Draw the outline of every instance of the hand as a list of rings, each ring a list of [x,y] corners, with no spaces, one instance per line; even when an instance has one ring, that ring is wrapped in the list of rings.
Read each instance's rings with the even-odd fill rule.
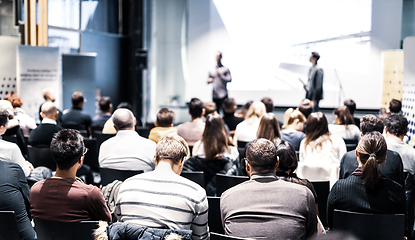
[[[34,169],[33,165],[28,161],[26,161],[27,166],[29,167],[30,171],[33,171]]]

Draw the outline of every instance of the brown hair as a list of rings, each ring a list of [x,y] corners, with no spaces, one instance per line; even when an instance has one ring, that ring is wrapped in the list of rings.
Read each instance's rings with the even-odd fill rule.
[[[22,106],[23,104],[23,103],[20,97],[17,93],[13,93],[13,92],[9,94],[5,97],[5,100],[7,100],[12,103],[13,108],[17,108]]]
[[[174,112],[166,108],[161,108],[157,115],[157,126],[160,127],[170,127],[173,122],[174,118]]]
[[[273,113],[267,113],[261,118],[257,133],[257,138],[264,138],[274,142],[276,139],[281,138],[280,130],[278,122]]]
[[[293,124],[296,119],[300,120],[298,121],[301,122],[305,122],[306,120],[306,119],[303,113],[302,113],[298,110],[293,110],[289,116],[287,122],[287,126]]]
[[[312,113],[308,116],[307,121],[305,132],[306,134],[305,142],[305,146],[306,146],[312,142],[320,138],[320,139],[313,144],[314,148],[319,147],[321,147],[323,143],[324,142],[330,138],[321,138],[319,137],[324,136],[324,135],[328,137],[330,133],[328,129],[328,124],[327,120],[325,116],[322,112],[315,112],[317,113]]]
[[[156,146],[155,157],[157,164],[160,160],[165,159],[171,160],[174,164],[179,164],[181,160],[185,157],[189,155],[188,145],[184,139],[178,135],[169,135],[160,139]]]
[[[230,147],[231,143],[228,135],[226,130],[224,122],[220,115],[216,113],[211,113],[206,118],[206,123],[204,131],[202,135],[202,142],[203,142],[206,159],[211,160],[220,155],[227,149]]]
[[[343,106],[336,109],[335,109],[334,113],[337,117],[340,124],[338,125],[345,125],[354,124],[353,116],[351,115],[349,110],[347,106]]]
[[[359,155],[359,160],[363,167],[363,179],[365,187],[371,189],[376,185],[378,181],[381,176],[379,166],[382,163],[386,160],[387,146],[386,142],[384,138],[381,133],[377,132],[373,132],[363,135],[356,149]]]

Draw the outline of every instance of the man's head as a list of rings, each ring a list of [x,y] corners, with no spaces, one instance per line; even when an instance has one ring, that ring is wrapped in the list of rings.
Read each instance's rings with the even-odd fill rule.
[[[183,162],[185,157],[187,157],[189,153],[188,146],[185,140],[181,137],[177,135],[169,135],[160,139],[156,146],[155,157],[154,157],[156,164],[163,160],[167,160],[172,162],[177,168],[173,167],[173,170],[181,170],[176,174],[180,174],[182,168]]]
[[[274,173],[278,165],[277,153],[274,143],[266,139],[260,138],[250,142],[246,150],[247,166],[246,164],[247,171],[250,176],[253,174]]]
[[[304,99],[300,104],[298,108],[298,109],[305,117],[306,118],[313,112],[313,108],[314,108],[313,102],[308,99]]]
[[[219,50],[216,54],[216,60],[219,64],[221,62],[222,56],[222,54]]]
[[[55,102],[55,95],[52,89],[50,88],[45,88],[47,89],[43,89],[42,93],[43,97],[45,100],[46,101]]]
[[[133,113],[129,110],[124,108],[120,108],[115,111],[112,117],[113,121],[114,127],[117,131],[124,130],[134,130],[135,124],[136,124],[136,120]]]
[[[203,103],[200,99],[196,98],[192,98],[190,102],[189,103],[189,114],[191,115],[192,119],[201,118],[203,111]]]
[[[354,115],[354,113],[356,109],[356,104],[352,99],[348,99],[344,101],[344,105],[348,108],[351,115]]]
[[[78,162],[83,158],[84,151],[85,149],[82,135],[77,130],[69,129],[64,129],[55,134],[50,145],[50,149],[52,156],[56,163],[58,169],[63,170],[68,170],[74,166]]]
[[[312,52],[310,58],[310,62],[314,64],[317,64],[318,59],[319,61],[320,56],[318,52]]]
[[[400,101],[396,99],[392,99],[389,104],[389,111],[392,113],[400,113],[402,108],[402,104],[401,101]]]
[[[217,111],[216,106],[216,105],[213,101],[209,101],[204,103],[204,108],[205,110],[204,117],[207,117],[209,114],[214,113]]]
[[[157,115],[157,119],[156,126],[159,127],[172,127],[173,125],[174,116],[174,112],[166,108],[161,108]]]
[[[397,113],[392,113],[384,119],[384,121],[386,132],[397,137],[401,137],[403,138],[406,134],[408,130],[407,125],[408,127],[408,122],[406,118],[402,115]]]
[[[382,120],[382,119],[374,115],[370,114],[364,116],[363,117],[360,123],[360,128],[362,135],[364,135],[371,132],[376,131],[383,134],[384,124]]]
[[[261,100],[262,104],[263,102],[266,108],[266,112],[268,113],[272,113],[274,108],[273,102],[271,98],[267,97],[266,97]]]
[[[9,112],[7,110],[1,109],[0,110],[0,135],[3,135],[6,131],[8,126],[9,116]]]
[[[74,92],[72,95],[72,106],[75,107],[82,108],[84,101],[84,96],[82,92]]]
[[[237,108],[237,105],[234,99],[232,98],[226,98],[223,103],[222,106],[224,110],[225,113],[234,113]]]
[[[42,104],[41,111],[40,115],[41,115],[43,119],[47,119],[56,120],[58,116],[58,112],[56,107],[54,103],[52,102],[46,102]]]
[[[111,113],[112,107],[112,103],[111,105],[110,99],[111,98],[107,97],[103,96],[105,97],[101,97],[98,102],[99,103],[99,107],[102,112],[105,113]]]

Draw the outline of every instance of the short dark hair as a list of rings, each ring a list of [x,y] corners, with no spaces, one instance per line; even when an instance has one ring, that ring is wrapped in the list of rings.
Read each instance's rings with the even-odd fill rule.
[[[128,110],[132,111],[132,107],[130,103],[126,102],[121,102],[117,107],[117,109],[124,108],[128,109]]]
[[[389,133],[398,137],[405,136],[408,130],[407,125],[408,127],[408,122],[406,118],[401,114],[395,113],[391,113],[390,115],[386,117],[384,121],[385,127]]]
[[[223,103],[222,105],[225,112],[229,113],[233,113],[234,111],[234,107],[236,106],[236,102],[235,102],[234,98],[226,98]]]
[[[390,112],[394,113],[398,113],[401,112],[402,106],[402,105],[401,101],[400,101],[396,99],[392,99],[389,104],[389,108]]]
[[[205,113],[204,113],[205,115],[203,116],[207,117],[208,115],[217,111],[216,106],[216,104],[212,101],[207,101],[209,102],[205,102],[204,105]]]
[[[311,55],[312,53],[312,57],[316,59],[316,64],[318,60],[319,60],[320,56],[321,55],[317,52],[312,52]]]
[[[84,96],[82,92],[74,92],[72,95],[72,104],[73,106],[77,106],[81,103],[84,102]]]
[[[246,151],[246,156],[249,163],[254,170],[260,173],[266,173],[274,171],[276,167],[277,161],[277,157],[276,148],[273,142],[263,138],[262,138],[251,141],[248,145]]]
[[[58,168],[62,170],[67,170],[74,166],[76,162],[78,162],[83,155],[84,147],[83,137],[78,130],[70,129],[64,129],[56,133],[53,138],[51,142],[50,149],[52,156]]]
[[[354,115],[354,113],[356,109],[356,104],[352,99],[348,99],[344,101],[344,105],[348,108],[351,115]]]
[[[273,100],[271,98],[267,97],[266,97],[261,100],[262,104],[263,102],[266,108],[266,112],[269,113],[273,112],[274,107],[273,102]]]
[[[175,164],[179,164],[182,159],[187,156],[188,156],[189,150],[188,146],[186,142],[183,138],[178,135],[167,135],[160,139],[157,144],[156,147],[155,155],[155,159],[157,163],[162,159],[166,159],[170,160]]]
[[[157,115],[157,126],[160,127],[170,127],[173,122],[174,118],[174,112],[166,108],[161,108]]]
[[[383,133],[384,125],[383,120],[375,115],[369,114],[364,116],[363,117],[360,123],[360,129],[363,135],[367,134],[368,133],[376,131],[380,133]]]
[[[0,126],[5,126],[9,119],[9,112],[7,110],[1,109],[0,112]]]
[[[313,111],[313,107],[314,107],[312,102],[310,100],[306,99],[304,99],[300,104],[298,108],[298,110],[306,117],[304,118],[308,118],[308,117]]]
[[[275,143],[277,155],[279,159],[279,164],[277,170],[281,170],[283,172],[290,170],[290,174],[295,172],[294,171],[297,169],[298,165],[298,158],[295,150],[292,145],[288,142],[280,139],[276,139]]]
[[[189,103],[189,112],[192,118],[192,119],[199,118],[202,116],[203,108],[203,103],[200,99],[196,98],[192,98]]]
[[[105,96],[103,97],[101,97],[98,102],[99,104],[100,110],[104,112],[106,112],[110,111],[110,104],[111,106],[110,98]]]

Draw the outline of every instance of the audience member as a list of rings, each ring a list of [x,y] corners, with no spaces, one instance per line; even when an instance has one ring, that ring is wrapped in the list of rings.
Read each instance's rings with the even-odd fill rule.
[[[389,112],[392,113],[401,113],[402,108],[402,104],[401,101],[400,101],[396,99],[392,99],[389,104]]]
[[[102,131],[103,134],[116,134],[117,132],[115,128],[114,127],[113,121],[111,116],[105,123],[103,128]],[[132,105],[127,102],[121,102],[117,107],[116,109],[119,109],[124,108],[129,110],[132,111]],[[142,126],[141,120],[140,119],[136,119],[137,124],[135,125]]]
[[[203,103],[200,99],[196,98],[192,98],[190,102],[189,103],[189,115],[190,113],[192,119],[191,122],[188,122],[181,124],[177,127],[177,131],[178,135],[184,138],[190,147],[191,146],[192,146],[198,141],[202,138],[202,136],[205,126],[205,124],[202,118],[204,111]]]
[[[91,133],[91,128],[90,130],[91,122],[91,117],[86,113],[82,111],[82,109],[84,102],[84,96],[82,92],[74,92],[72,95],[72,107],[70,110],[63,114],[62,119],[62,127],[67,128],[69,128],[79,130],[87,130],[90,135]]]
[[[112,108],[112,104],[109,97],[101,97],[98,102],[99,106],[99,108],[101,112],[92,119],[91,129],[95,131],[102,131],[103,128],[108,119],[111,117]]]
[[[54,91],[50,88],[46,88],[42,90],[42,94],[44,99],[45,99],[45,102],[50,102],[54,103],[55,101],[55,96]],[[59,124],[60,125],[62,121],[62,112],[58,109],[56,110],[60,113],[58,113],[57,124]],[[43,119],[40,113],[41,113],[41,109],[42,105],[40,105],[39,110],[39,120],[42,121]]]
[[[31,131],[29,137],[28,144],[37,147],[50,147],[50,144],[55,133],[62,129],[61,125],[57,125],[57,118],[59,113],[54,103],[50,102],[46,102],[42,105],[40,114],[43,119],[40,125],[35,129]]]
[[[152,171],[155,167],[153,159],[155,154],[156,144],[152,141],[142,137],[134,130],[134,128],[136,121],[134,115],[130,110],[121,108],[115,111],[112,117],[116,130],[118,131],[116,135],[102,143],[99,152],[99,167],[122,170],[135,170]]]
[[[133,223],[143,226],[155,228],[163,228],[189,230],[193,230],[192,239],[208,239],[208,204],[205,190],[200,186],[194,182],[180,176],[184,160],[188,155],[188,146],[184,139],[177,135],[172,135],[161,138],[156,147],[156,152],[155,159],[156,167],[154,171],[137,175],[128,179],[122,184],[120,188],[116,206],[116,211],[119,221],[129,223]]]
[[[225,98],[223,105],[224,115],[223,119],[225,123],[229,128],[230,131],[235,131],[237,125],[245,119],[238,117],[235,116],[235,112],[237,108],[237,106],[235,100],[232,98],[227,98],[226,100]]]
[[[155,128],[151,129],[149,135],[148,139],[149,139],[157,143],[162,137],[173,134],[177,134],[177,130],[173,127],[174,113],[174,112],[166,108],[161,108],[157,115],[157,120],[155,123]]]
[[[31,212],[33,217],[51,221],[68,222],[88,221],[89,220],[94,221],[98,220],[111,221],[111,216],[100,189],[94,186],[85,184],[76,179],[76,172],[82,166],[87,149],[84,147],[83,138],[79,131],[71,129],[65,129],[58,132],[52,140],[50,148],[57,167],[54,177],[38,182],[31,188],[30,196],[31,206]]]
[[[256,101],[254,102],[253,102],[248,111],[245,117],[245,120],[238,124],[235,131],[234,140],[235,146],[237,143],[237,141],[245,142],[249,142],[255,139],[256,139],[256,137],[261,117],[266,113],[265,105],[262,102]]]
[[[31,130],[35,129],[37,127],[35,119],[26,114],[26,112],[20,107],[24,104],[23,103],[21,99],[17,93],[12,92],[5,97],[5,100],[7,100],[11,102],[13,109],[14,118],[18,120],[19,122],[20,128],[22,129],[24,136],[28,137]]]
[[[337,108],[334,112],[334,116],[335,124],[329,124],[329,130],[332,134],[337,135],[343,138],[344,139],[349,139],[360,140],[360,132],[359,128],[355,125],[354,124],[353,117],[346,106],[344,106]]]
[[[305,239],[315,235],[317,228],[317,221],[315,205],[315,200],[311,191],[306,187],[301,185],[279,180],[275,173],[278,166],[278,159],[275,145],[271,141],[264,139],[256,139],[248,145],[246,153],[246,169],[250,177],[250,180],[237,185],[229,189],[222,194],[220,203],[221,215],[225,233],[232,236],[257,239]]]
[[[4,100],[0,100],[0,109],[5,110],[7,111],[9,115],[9,119],[6,132],[1,136],[4,138],[8,137],[14,140],[12,141],[15,142],[17,141],[17,144],[23,156],[27,156],[27,148],[23,133],[23,132],[20,127],[18,119],[14,118],[13,108],[10,101]]]
[[[306,137],[305,133],[303,132],[304,126],[304,124],[306,120],[305,116],[298,110],[295,110],[291,108],[286,111],[286,112],[288,116],[287,118],[286,127],[281,132],[281,139],[286,141],[288,142],[294,147],[295,151],[299,151],[300,144],[302,140]]]
[[[302,100],[298,108],[298,109],[305,117],[307,119],[309,115],[313,112],[314,107],[313,102],[308,99],[303,99],[305,100]]]
[[[262,99],[261,98],[261,102],[265,105],[266,109],[266,113],[272,113],[274,109],[273,100],[271,98],[267,97],[266,97]]]
[[[356,150],[357,158],[360,166],[347,178],[338,180],[334,185],[329,193],[327,210],[328,216],[328,224],[330,229],[333,225],[333,213],[334,209],[344,210],[356,212],[371,213],[394,214],[405,214],[405,193],[403,188],[397,183],[389,179],[382,177],[379,170],[379,164],[385,162],[386,158],[387,147],[385,139],[380,133],[375,131],[365,134],[360,141]]]
[[[217,113],[217,111],[216,104],[212,101],[208,101],[203,104],[204,110],[205,108],[204,115],[202,115],[206,118],[209,114],[213,113]]]
[[[269,140],[273,142],[277,141],[276,140],[281,138],[280,130],[278,121],[274,115],[273,113],[266,113],[266,114],[262,116],[258,129],[257,134],[257,138],[264,138]]]
[[[235,112],[235,116],[241,118],[245,119],[246,114],[250,107],[253,102],[254,101],[249,100],[251,101],[249,101],[244,105],[242,107],[236,114]]]
[[[344,105],[349,109],[349,111],[353,118],[354,122],[355,125],[360,128],[360,119],[355,117],[354,118],[354,114],[356,109],[356,103],[351,99],[349,99],[344,101]]]
[[[327,120],[324,114],[320,112],[316,112],[309,115],[305,131],[307,137],[301,141],[300,146],[299,154],[301,162],[313,163],[317,163],[322,166],[335,163],[339,165],[341,157],[346,153],[346,146],[342,138],[329,132]]]

